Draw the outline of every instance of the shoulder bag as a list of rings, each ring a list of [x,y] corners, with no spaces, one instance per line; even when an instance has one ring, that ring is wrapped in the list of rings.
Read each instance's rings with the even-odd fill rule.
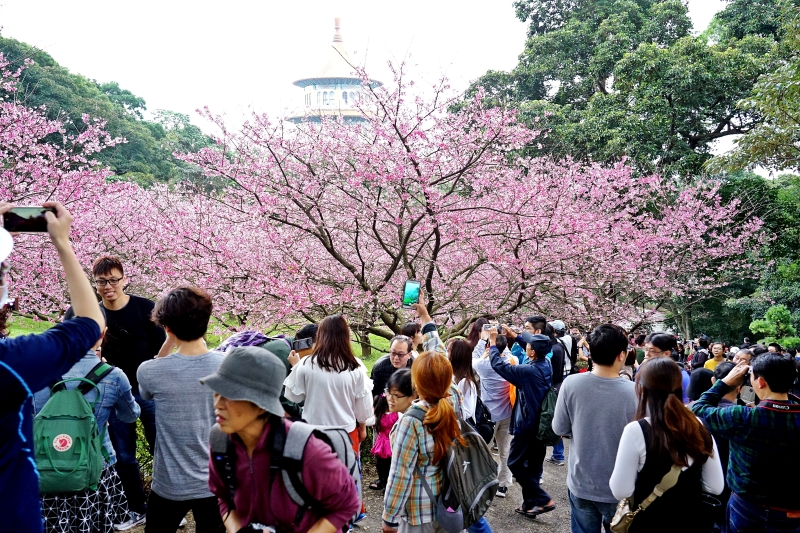
[[[673,465],[653,491],[636,509],[632,511],[633,497],[625,498],[619,502],[614,516],[609,527],[613,533],[627,533],[634,519],[638,513],[647,509],[657,498],[661,496],[675,485],[681,472],[681,467],[677,465]]]

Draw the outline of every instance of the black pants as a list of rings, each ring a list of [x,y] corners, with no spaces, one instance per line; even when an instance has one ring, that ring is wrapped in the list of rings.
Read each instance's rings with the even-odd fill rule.
[[[112,411],[108,421],[109,425],[108,430],[110,439],[117,456],[116,468],[128,500],[129,511],[139,513],[146,513],[146,496],[141,481],[139,466],[136,456],[137,440],[136,423],[121,422]],[[152,456],[154,448],[156,428],[155,423],[155,402],[151,400],[143,400],[137,390],[134,394],[135,400],[141,409],[140,419],[143,425],[145,436]]]
[[[523,500],[523,510],[529,510],[535,506],[545,506],[550,502],[551,498],[549,494],[540,487],[539,480],[543,471],[543,464],[546,453],[546,446],[534,436],[516,435],[512,439],[508,461],[509,468],[522,488]]]
[[[215,497],[178,501],[166,499],[151,491],[147,504],[147,519],[144,533],[175,533],[186,514],[191,510],[195,521],[197,533],[216,533],[223,530],[221,517],[217,498]]]
[[[376,467],[379,479],[385,487],[386,483],[387,485],[391,464],[391,458],[382,458],[376,456],[375,459],[376,463]]]

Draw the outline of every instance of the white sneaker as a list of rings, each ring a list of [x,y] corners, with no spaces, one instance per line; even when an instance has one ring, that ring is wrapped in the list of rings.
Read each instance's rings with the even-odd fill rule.
[[[129,519],[121,524],[116,524],[113,526],[116,531],[125,531],[146,523],[146,515],[142,513],[129,512],[128,515]]]

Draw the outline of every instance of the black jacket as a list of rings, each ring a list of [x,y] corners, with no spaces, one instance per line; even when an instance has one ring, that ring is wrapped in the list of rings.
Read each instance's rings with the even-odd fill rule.
[[[490,359],[492,368],[502,377],[517,388],[517,400],[513,408],[510,432],[514,435],[537,435],[543,400],[552,385],[552,368],[550,362],[545,358],[533,360],[521,365],[512,365],[500,359],[498,349],[494,345],[490,349]]]
[[[383,393],[385,389],[389,379],[397,369],[392,364],[388,353],[377,360],[372,369],[370,376],[373,382],[373,388],[372,392],[373,398]],[[407,362],[406,368],[410,368],[413,362],[414,358],[412,355]]]

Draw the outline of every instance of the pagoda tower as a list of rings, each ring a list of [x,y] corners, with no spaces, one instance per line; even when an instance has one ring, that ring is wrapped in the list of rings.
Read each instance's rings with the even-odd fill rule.
[[[335,18],[335,35],[326,59],[313,77],[305,78],[293,82],[294,85],[303,89],[303,115],[288,118],[292,122],[297,123],[307,120],[317,122],[323,117],[328,116],[334,117],[340,116],[347,122],[361,122],[366,120],[357,106],[362,90],[362,79],[358,77],[345,49],[340,31],[340,18]],[[382,83],[375,80],[370,80],[371,87],[380,87]]]

